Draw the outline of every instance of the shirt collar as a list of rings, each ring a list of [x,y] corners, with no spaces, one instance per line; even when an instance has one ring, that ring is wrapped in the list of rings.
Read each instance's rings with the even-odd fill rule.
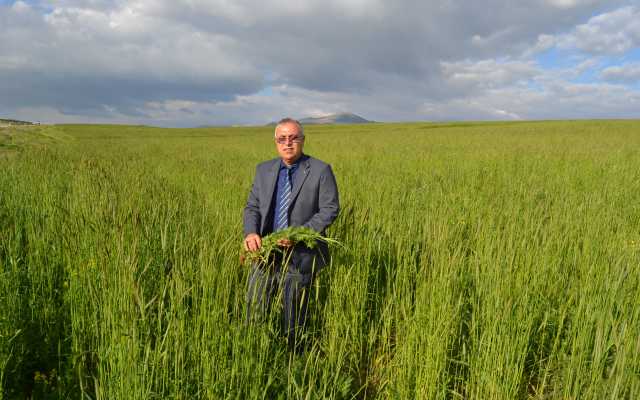
[[[281,159],[280,162],[280,170],[283,169],[289,169],[292,173],[295,172],[300,165],[301,161],[303,161],[304,158],[305,160],[305,156],[303,153],[300,158],[294,163],[290,166],[287,166]]]

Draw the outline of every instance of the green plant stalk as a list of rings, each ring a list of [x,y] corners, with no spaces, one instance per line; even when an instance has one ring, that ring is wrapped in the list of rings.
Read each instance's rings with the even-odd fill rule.
[[[290,241],[293,245],[298,244],[302,244],[308,248],[313,249],[317,246],[318,242],[323,242],[334,247],[344,247],[338,240],[327,237],[310,228],[299,226],[294,227],[289,227],[265,236],[261,241],[261,246],[259,250],[254,252],[248,251],[242,248],[241,253],[245,264],[250,265],[256,262],[267,265],[270,257],[277,253],[285,255],[289,253],[287,248],[280,245],[279,243],[284,240]]]

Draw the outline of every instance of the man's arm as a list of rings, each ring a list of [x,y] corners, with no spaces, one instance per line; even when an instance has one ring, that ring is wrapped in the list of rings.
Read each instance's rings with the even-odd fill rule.
[[[327,165],[320,175],[319,190],[319,211],[311,217],[303,226],[308,227],[318,232],[322,233],[336,218],[339,212],[339,198],[337,184],[330,165]]]
[[[250,193],[243,214],[243,231],[245,239],[244,242],[244,246],[246,250],[254,251],[261,247],[261,239],[259,234],[261,218],[260,209],[260,200],[259,195],[260,191],[258,169],[256,167],[256,172]]]

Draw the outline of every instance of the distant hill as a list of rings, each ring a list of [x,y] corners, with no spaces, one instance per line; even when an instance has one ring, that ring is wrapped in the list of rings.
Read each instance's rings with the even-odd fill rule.
[[[15,120],[11,119],[1,119],[0,117],[0,125],[34,125],[34,123],[26,121]]]
[[[359,124],[370,123],[374,122],[352,113],[337,113],[318,117],[310,117],[299,119],[300,123],[305,124]],[[267,125],[276,125],[276,122],[272,122]]]
[[[366,119],[355,114],[351,113],[338,113],[319,117],[310,117],[301,119],[300,122],[303,124],[354,124],[369,123],[373,122]]]

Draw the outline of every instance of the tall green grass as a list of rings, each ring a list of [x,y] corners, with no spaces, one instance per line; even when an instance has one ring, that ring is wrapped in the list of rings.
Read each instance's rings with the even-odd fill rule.
[[[431,124],[387,124],[307,127],[306,152],[333,164],[341,195],[342,212],[328,233],[347,247],[335,250],[333,264],[320,274],[313,288],[307,352],[300,356],[289,353],[277,330],[278,306],[268,323],[245,325],[245,293],[248,270],[240,264],[241,216],[256,163],[275,156],[271,128],[165,129],[123,126],[76,126],[38,127],[42,131],[1,132],[0,172],[0,399],[33,398],[132,399],[361,398],[398,399],[634,399],[640,396],[640,154],[640,123],[633,121]]]

